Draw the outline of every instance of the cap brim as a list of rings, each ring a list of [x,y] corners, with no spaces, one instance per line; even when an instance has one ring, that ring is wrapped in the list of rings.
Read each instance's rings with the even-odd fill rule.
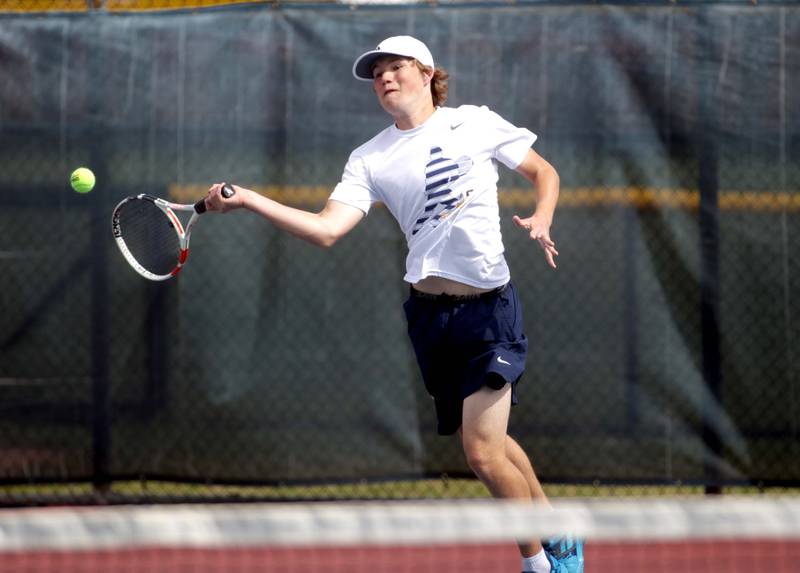
[[[372,70],[373,65],[377,59],[387,55],[396,55],[385,52],[375,50],[362,54],[356,61],[353,66],[353,74],[356,79],[364,81],[373,81]]]

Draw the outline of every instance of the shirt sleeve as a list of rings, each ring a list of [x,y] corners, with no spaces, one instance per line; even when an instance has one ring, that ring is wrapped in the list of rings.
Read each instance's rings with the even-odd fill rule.
[[[487,121],[489,141],[495,142],[494,157],[510,169],[514,169],[522,162],[530,148],[538,137],[526,128],[517,127],[483,105],[481,109]]]
[[[352,153],[343,171],[342,180],[337,184],[330,196],[330,199],[352,206],[361,210],[367,215],[372,204],[378,201],[370,183],[369,173],[363,158]]]

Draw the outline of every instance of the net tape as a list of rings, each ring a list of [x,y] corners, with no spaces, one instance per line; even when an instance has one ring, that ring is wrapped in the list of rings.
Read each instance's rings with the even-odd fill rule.
[[[800,538],[800,498],[704,498],[629,500],[560,500],[550,509],[541,506],[492,500],[424,502],[341,502],[337,503],[152,506],[134,506],[91,508],[35,508],[0,511],[0,551],[164,547],[287,546],[440,544],[477,541],[486,542],[549,537],[567,532],[594,540],[666,540],[689,539]]]

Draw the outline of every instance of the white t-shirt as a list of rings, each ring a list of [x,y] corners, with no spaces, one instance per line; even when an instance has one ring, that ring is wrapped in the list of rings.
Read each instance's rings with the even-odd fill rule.
[[[355,207],[367,213],[374,202],[383,202],[397,220],[406,237],[409,249],[404,280],[413,284],[428,276],[438,276],[481,288],[493,288],[509,282],[510,274],[503,253],[497,192],[497,160],[513,170],[519,165],[537,137],[528,130],[516,127],[484,106],[461,106],[457,108],[438,108],[424,124],[411,130],[400,130],[393,124],[351,153],[343,175],[329,198]]]

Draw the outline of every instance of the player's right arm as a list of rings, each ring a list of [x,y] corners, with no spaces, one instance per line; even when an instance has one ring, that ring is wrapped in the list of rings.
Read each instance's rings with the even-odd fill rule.
[[[247,209],[265,218],[278,228],[312,244],[326,248],[333,246],[336,242],[354,228],[364,217],[364,212],[358,208],[330,199],[321,212],[315,213],[291,207],[278,202],[245,188],[234,186],[236,193],[230,198],[224,198],[221,194],[222,182],[211,186],[206,199],[206,205],[209,211],[225,212],[239,208]]]

